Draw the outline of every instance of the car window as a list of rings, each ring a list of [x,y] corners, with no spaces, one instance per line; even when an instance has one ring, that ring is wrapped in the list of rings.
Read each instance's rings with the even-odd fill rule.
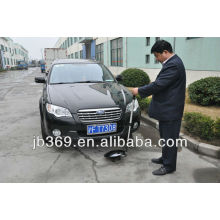
[[[55,64],[52,69],[50,76],[50,84],[61,83],[72,83],[77,82],[94,81],[111,82],[115,81],[114,78],[111,73],[104,65],[100,64]]]

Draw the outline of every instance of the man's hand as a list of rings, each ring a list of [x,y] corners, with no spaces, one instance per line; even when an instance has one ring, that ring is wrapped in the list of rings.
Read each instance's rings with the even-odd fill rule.
[[[136,96],[137,94],[138,96],[138,88],[132,88],[131,90],[132,94]]]

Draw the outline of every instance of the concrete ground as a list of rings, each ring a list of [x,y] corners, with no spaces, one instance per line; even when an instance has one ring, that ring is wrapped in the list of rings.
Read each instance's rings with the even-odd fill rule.
[[[40,125],[40,118],[38,106],[38,101],[42,91],[42,84],[34,84],[34,77],[41,75],[39,68],[29,68],[29,70],[21,71],[11,71],[0,73],[0,171],[0,182],[98,182],[177,182],[220,182],[220,160],[198,155],[185,148],[178,154],[178,163],[176,172],[165,176],[153,176],[152,171],[160,166],[152,163],[150,158],[159,157],[161,153],[159,148],[149,148],[145,147],[139,148],[133,148],[128,151],[128,156],[122,160],[114,163],[105,159],[102,155],[109,150],[105,148],[70,148],[66,149],[50,148],[43,147],[33,150],[33,136],[41,136]],[[139,131],[133,135],[146,139],[150,137],[155,145],[159,137],[157,130],[142,122]]]

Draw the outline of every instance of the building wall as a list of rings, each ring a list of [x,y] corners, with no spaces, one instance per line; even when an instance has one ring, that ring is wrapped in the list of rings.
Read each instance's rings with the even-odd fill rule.
[[[191,83],[202,78],[210,76],[220,76],[219,48],[220,44],[220,38],[198,38],[186,39],[186,37],[178,38],[171,37],[169,38],[161,38],[171,43],[172,47],[175,48],[175,53],[180,56],[184,63],[186,70],[187,86]],[[124,60],[123,67],[112,67],[109,62],[107,65],[113,74],[117,75],[127,68],[139,68],[145,71],[149,76],[152,82],[154,81],[161,68],[162,67],[160,63],[155,63],[155,59],[153,54],[151,54],[151,48],[156,41],[155,37],[150,37],[150,45],[146,47],[146,37],[140,38],[129,37],[127,39],[127,43],[125,46],[125,38],[123,38],[123,43],[124,45],[123,50],[128,52],[124,53]],[[146,65],[146,54],[150,55],[150,63]]]
[[[186,69],[191,70],[202,70],[213,71],[220,71],[220,59],[219,55],[220,45],[220,38],[215,38],[206,37],[202,38],[194,38],[187,40],[187,38],[176,38],[176,52],[182,59],[185,65]]]
[[[3,53],[2,52],[3,56],[2,59],[4,59],[4,64],[5,64],[3,68],[9,67],[13,67],[17,65],[17,61],[22,60],[28,61],[28,51],[21,45],[14,42],[13,41],[11,38],[5,37],[0,37],[0,49]]]
[[[171,43],[175,53],[183,60],[186,69],[187,79],[187,85],[199,79],[204,78],[210,76],[220,76],[219,48],[220,44],[220,38],[198,38],[176,37],[163,37],[159,39],[163,39]],[[146,37],[123,37],[123,66],[111,66],[111,40],[118,38],[119,37],[94,37],[93,40],[95,40],[96,45],[103,44],[104,64],[111,70],[114,75],[117,75],[127,68],[139,68],[144,70],[149,76],[152,82],[154,81],[161,68],[162,67],[160,63],[155,63],[155,59],[153,54],[151,54],[151,49],[153,45],[156,41],[156,37],[150,37],[150,43],[147,47],[146,42]],[[83,44],[78,42],[77,42],[67,48],[67,54],[76,53],[74,52],[82,50]],[[54,46],[59,46],[68,38],[60,38],[58,41],[59,43]],[[150,62],[146,64],[146,55],[150,55]]]
[[[75,53],[78,53],[78,58],[80,58],[80,52],[83,48],[83,45],[79,43],[79,37],[76,37],[74,40],[74,37],[62,37],[60,38],[59,38],[54,47],[57,48],[63,48],[67,50],[67,56],[70,58],[75,58]]]

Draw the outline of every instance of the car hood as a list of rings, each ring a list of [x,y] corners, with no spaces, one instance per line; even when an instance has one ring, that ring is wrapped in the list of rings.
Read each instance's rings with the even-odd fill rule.
[[[105,108],[118,106],[124,110],[127,104],[132,101],[132,95],[128,89],[121,85],[117,83],[76,83],[74,84],[64,84],[48,85],[48,92],[49,98],[50,103],[59,106],[69,109],[71,113],[75,113],[81,109],[88,109]]]

